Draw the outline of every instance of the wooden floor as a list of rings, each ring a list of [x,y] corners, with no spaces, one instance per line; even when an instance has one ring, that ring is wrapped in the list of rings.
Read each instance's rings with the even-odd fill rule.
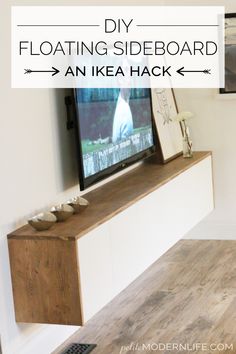
[[[102,310],[66,342],[96,343],[97,347],[92,352],[93,354],[146,353],[193,353],[191,345],[198,343],[205,343],[202,348],[193,352],[202,354],[215,353],[236,353],[236,241],[181,240]],[[122,346],[130,346],[133,342],[139,345],[152,344],[152,350],[133,350],[134,346],[121,352]],[[182,344],[185,348],[178,348],[157,350],[158,346],[168,343],[173,346],[173,343]],[[214,346],[211,351],[207,346],[221,343],[228,344],[228,349],[223,350],[222,345],[216,351]],[[60,354],[65,345],[57,350],[52,354]],[[188,344],[190,349],[185,349]]]

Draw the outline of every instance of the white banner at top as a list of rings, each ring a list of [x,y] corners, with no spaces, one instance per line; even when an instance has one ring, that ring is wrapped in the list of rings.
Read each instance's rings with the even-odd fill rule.
[[[224,87],[224,7],[214,6],[75,6],[20,6],[12,8],[12,87],[21,88],[47,88],[86,87],[103,88],[122,87],[199,88],[215,88]]]

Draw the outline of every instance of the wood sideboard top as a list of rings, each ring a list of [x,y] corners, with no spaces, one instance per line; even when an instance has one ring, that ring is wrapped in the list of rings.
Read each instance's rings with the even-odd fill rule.
[[[9,234],[7,238],[54,238],[74,240],[79,238],[119,213],[172,179],[207,157],[211,155],[211,152],[194,152],[193,158],[185,159],[181,156],[164,165],[159,162],[154,158],[150,158],[138,167],[127,173],[82,196],[89,200],[90,204],[88,208],[83,213],[74,215],[66,221],[57,223],[50,229],[46,231],[36,231],[28,224]]]

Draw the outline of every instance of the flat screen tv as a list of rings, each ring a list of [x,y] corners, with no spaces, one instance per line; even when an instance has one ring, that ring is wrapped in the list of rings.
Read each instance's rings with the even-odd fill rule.
[[[74,89],[76,120],[76,131],[78,151],[80,185],[81,191],[89,186],[134,163],[149,156],[155,152],[155,143],[156,139],[154,135],[151,96],[150,89],[142,88],[132,89],[126,88],[115,89],[111,88]]]

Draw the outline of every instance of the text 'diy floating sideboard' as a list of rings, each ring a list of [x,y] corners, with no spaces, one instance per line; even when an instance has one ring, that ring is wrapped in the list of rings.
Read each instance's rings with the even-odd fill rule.
[[[126,287],[149,266],[209,213],[213,208],[212,157],[210,152],[195,152],[193,158],[185,159],[181,156],[165,165],[158,164],[154,159],[150,159],[135,169],[84,195],[90,202],[90,206],[81,214],[74,215],[64,223],[57,223],[50,230],[41,232],[34,231],[31,226],[26,225],[8,235],[8,239],[16,322],[82,325]]]

